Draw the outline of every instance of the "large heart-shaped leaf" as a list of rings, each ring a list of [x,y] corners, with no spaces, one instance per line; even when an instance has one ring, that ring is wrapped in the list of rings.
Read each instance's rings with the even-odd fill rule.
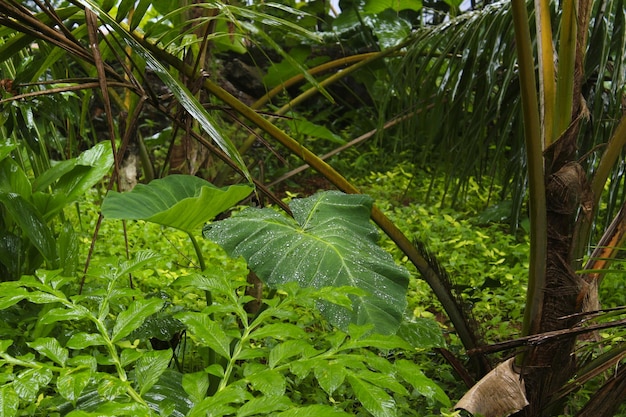
[[[146,185],[139,184],[132,191],[122,194],[112,191],[108,193],[102,205],[102,212],[105,217],[132,220],[140,219],[179,229],[189,233],[199,229],[202,225],[249,195],[252,190],[248,185],[235,185],[223,188],[218,188],[203,179],[194,176],[184,175],[171,175],[162,179],[155,180]]]
[[[398,327],[406,305],[405,295],[409,276],[408,271],[395,264],[392,258],[377,245],[378,232],[370,221],[372,199],[365,195],[348,195],[335,191],[319,193],[306,199],[295,200],[290,204],[294,217],[290,218],[271,209],[247,209],[229,219],[209,225],[204,229],[204,235],[224,247],[231,256],[243,256],[251,268],[268,285],[272,287],[293,281],[304,287],[351,286],[365,290],[368,295],[362,297],[352,296],[353,311],[330,303],[320,303],[321,310],[331,322],[345,329],[349,323],[374,325],[375,331],[383,333],[394,333]]]

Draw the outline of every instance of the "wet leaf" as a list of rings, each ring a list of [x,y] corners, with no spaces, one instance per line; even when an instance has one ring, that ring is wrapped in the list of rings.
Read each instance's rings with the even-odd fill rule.
[[[68,350],[62,347],[57,339],[53,338],[39,338],[32,342],[28,342],[27,345],[41,354],[45,356],[61,366],[65,366],[67,360],[69,355]]]
[[[136,300],[132,302],[128,309],[119,314],[116,321],[112,332],[111,341],[114,343],[129,335],[134,330],[138,328],[143,323],[146,318],[160,310],[163,305],[163,300],[156,298],[150,298],[152,299]]]
[[[140,389],[140,395],[144,394],[154,386],[168,366],[172,358],[173,353],[171,349],[165,350],[155,350],[144,353],[137,362],[135,370],[136,379]]]
[[[186,175],[171,175],[161,179],[155,180],[146,185],[138,184],[132,191],[125,193],[120,193],[112,191],[107,194],[102,206],[102,212],[105,217],[110,218],[133,220],[144,220],[190,232],[198,230],[202,225],[249,195],[253,191],[250,187],[243,185],[234,185],[229,187],[219,188],[208,182],[198,177]]]
[[[406,304],[406,291],[409,273],[395,264],[392,258],[377,245],[378,234],[376,229],[370,222],[372,199],[364,195],[348,195],[338,192],[322,192],[306,199],[294,200],[290,205],[294,218],[287,217],[271,209],[247,209],[234,217],[206,226],[203,235],[224,247],[232,257],[243,256],[249,265],[264,282],[272,288],[295,280],[301,287],[351,286],[364,290],[367,294],[363,296],[351,295],[352,311],[328,302],[319,302],[321,311],[334,324],[344,329],[351,323],[361,324],[372,323],[376,332],[387,334],[395,332],[401,321]]]

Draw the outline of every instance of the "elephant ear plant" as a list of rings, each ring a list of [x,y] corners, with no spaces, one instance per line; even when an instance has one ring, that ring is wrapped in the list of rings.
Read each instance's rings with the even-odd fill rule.
[[[303,287],[319,288],[328,286],[358,288],[364,292],[352,294],[350,305],[345,306],[329,303],[321,303],[320,308],[329,321],[345,330],[349,324],[372,324],[376,332],[390,334],[399,328],[406,305],[406,292],[409,275],[407,270],[396,265],[390,255],[377,246],[378,232],[369,219],[373,200],[367,195],[347,195],[340,192],[320,192],[308,198],[293,200],[290,205],[294,218],[288,217],[270,208],[260,209],[250,208],[229,219],[208,225],[204,229],[204,236],[222,245],[231,256],[243,256],[251,268],[265,284],[274,287],[290,282],[296,282]]]

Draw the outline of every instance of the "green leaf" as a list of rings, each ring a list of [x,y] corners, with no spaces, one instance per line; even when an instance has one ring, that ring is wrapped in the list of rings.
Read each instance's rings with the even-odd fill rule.
[[[60,395],[67,400],[73,402],[78,399],[85,388],[89,383],[93,374],[92,369],[81,369],[71,368],[63,371],[61,373],[57,379],[56,386]]]
[[[236,415],[238,417],[243,417],[255,415],[270,414],[279,411],[283,411],[292,407],[293,405],[289,399],[285,396],[266,397],[262,396],[254,399],[246,403],[240,407]]]
[[[11,385],[5,385],[0,388],[0,415],[7,417],[13,417],[17,415],[17,411],[19,406],[19,397]]]
[[[246,389],[240,385],[229,385],[212,396],[204,398],[202,401],[195,405],[187,417],[200,417],[215,416],[232,415],[235,413],[236,409],[230,406],[230,404],[241,404],[253,398],[252,394]]]
[[[68,350],[62,347],[57,339],[53,338],[39,338],[32,342],[28,342],[27,345],[41,354],[45,356],[61,366],[64,367],[69,355]]]
[[[218,354],[226,358],[230,358],[230,346],[231,338],[227,336],[219,324],[209,318],[208,314],[189,312],[185,312],[176,315],[175,317],[184,323],[188,329],[204,346],[208,346]]]
[[[29,202],[20,195],[13,193],[0,193],[0,201],[11,215],[13,219],[20,227],[31,243],[35,246],[48,262],[54,263],[57,257],[56,252],[56,241],[52,232],[34,205]]]
[[[111,339],[113,343],[118,341],[127,336],[141,325],[147,317],[157,312],[162,308],[164,303],[163,300],[156,298],[146,299],[136,300],[132,302],[128,309],[119,314],[113,328]]]
[[[319,417],[321,416],[326,417],[350,417],[354,415],[338,410],[331,406],[318,404],[317,405],[313,405],[295,408],[282,412],[276,415],[278,417]]]
[[[268,364],[271,369],[283,362],[287,359],[304,354],[305,356],[311,356],[317,352],[310,342],[306,340],[301,339],[299,340],[289,340],[275,346],[270,352],[268,360]],[[307,351],[309,355],[305,354]]]
[[[197,372],[193,373],[185,373],[182,377],[182,386],[184,390],[189,396],[190,400],[195,404],[196,404],[203,400],[205,397],[209,387],[209,380],[205,372]]]
[[[251,374],[246,376],[246,378],[253,388],[263,393],[267,397],[280,397],[284,396],[286,387],[286,380],[284,375],[278,371],[270,369],[265,369],[265,370]]]
[[[321,387],[330,397],[338,387],[342,385],[347,374],[346,367],[340,363],[332,361],[317,367],[314,370],[314,374]]]
[[[420,367],[413,362],[403,359],[399,359],[395,364],[397,373],[407,382],[410,384],[422,395],[429,398],[434,398],[446,407],[451,407],[451,403],[450,400],[443,390],[433,381],[424,375]]]
[[[214,119],[198,100],[180,81],[177,77],[171,74],[155,56],[135,39],[132,35],[110,16],[100,8],[95,0],[78,0],[78,2],[95,13],[104,23],[110,26],[110,32],[120,36],[125,43],[132,48],[135,53],[145,60],[147,68],[152,70],[170,90],[177,100],[189,113],[216,144],[229,157],[252,183],[251,178],[245,163],[234,144],[220,132]]]
[[[135,369],[135,375],[137,383],[140,388],[140,395],[144,395],[147,391],[151,389],[168,367],[172,357],[173,353],[171,349],[161,350],[148,351],[141,356],[137,362]]]
[[[314,138],[325,139],[331,142],[343,145],[347,142],[340,136],[334,133],[324,126],[315,124],[305,119],[293,118],[287,120],[287,123],[294,134],[294,136],[301,135],[310,136]]]
[[[49,324],[54,323],[59,321],[74,320],[80,320],[85,318],[89,316],[89,311],[85,308],[81,306],[74,306],[71,308],[54,308],[47,312],[40,320],[40,324]]]
[[[110,142],[102,142],[85,151],[76,158],[71,159],[59,162],[40,175],[33,183],[33,191],[45,192],[48,187],[52,187],[54,194],[64,194],[64,203],[68,204],[82,197],[82,195],[105,176],[113,165],[113,156]]]
[[[52,371],[46,368],[41,368],[39,369],[28,369],[19,373],[13,383],[14,388],[19,397],[28,402],[32,402],[36,400],[40,388],[45,387],[51,380],[53,376]]]
[[[428,349],[446,346],[442,331],[438,323],[434,320],[423,318],[414,318],[412,321],[404,320],[398,330],[397,336],[401,337],[415,349]]]
[[[396,404],[392,397],[381,388],[361,379],[351,373],[346,376],[349,382],[354,391],[356,397],[366,410],[376,417],[392,417],[396,416],[395,408]]]
[[[283,340],[288,338],[297,339],[306,337],[306,332],[299,326],[289,323],[272,323],[261,326],[252,332],[251,338],[259,340],[263,339],[267,337],[272,337],[279,340]]]
[[[112,191],[107,194],[102,206],[102,212],[105,217],[132,220],[144,220],[179,229],[190,233],[199,228],[218,214],[228,209],[249,195],[253,189],[244,185],[235,185],[223,188],[218,188],[203,179],[194,176],[184,175],[171,175],[161,179],[155,180],[146,185],[138,184],[132,191],[122,194]]]
[[[91,346],[98,346],[105,345],[106,341],[102,335],[94,333],[95,334],[85,333],[77,333],[72,335],[66,344],[67,348],[78,350],[81,350]]]
[[[16,304],[22,300],[28,297],[29,291],[21,287],[16,287],[9,285],[4,285],[0,284],[0,310],[6,309]]]
[[[243,256],[251,268],[271,288],[294,280],[302,287],[351,286],[367,291],[367,296],[351,296],[353,303],[353,311],[325,302],[320,303],[321,312],[334,324],[345,329],[349,323],[373,323],[376,332],[387,334],[396,332],[406,306],[406,291],[409,275],[407,271],[395,264],[392,258],[377,245],[378,234],[376,228],[369,222],[372,199],[364,195],[348,195],[338,192],[323,192],[305,199],[293,200],[290,205],[295,219],[288,218],[271,209],[246,209],[238,215],[205,227],[204,236],[223,246],[232,257]]]
[[[391,9],[397,12],[403,10],[408,9],[418,11],[422,9],[422,0],[367,0],[364,9],[365,13],[370,14],[377,14],[382,12],[387,9]]]

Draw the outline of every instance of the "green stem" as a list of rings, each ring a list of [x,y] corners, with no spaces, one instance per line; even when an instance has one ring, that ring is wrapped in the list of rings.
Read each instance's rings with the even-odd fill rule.
[[[543,303],[543,291],[545,287],[545,278],[547,243],[547,222],[544,171],[543,150],[541,138],[541,127],[535,77],[535,62],[533,57],[528,14],[525,0],[512,0],[512,8],[520,76],[520,83],[523,113],[525,140],[528,164],[530,211],[531,230],[530,242],[529,276],[522,334],[527,335],[539,332]],[[517,360],[524,360],[520,355]]]

